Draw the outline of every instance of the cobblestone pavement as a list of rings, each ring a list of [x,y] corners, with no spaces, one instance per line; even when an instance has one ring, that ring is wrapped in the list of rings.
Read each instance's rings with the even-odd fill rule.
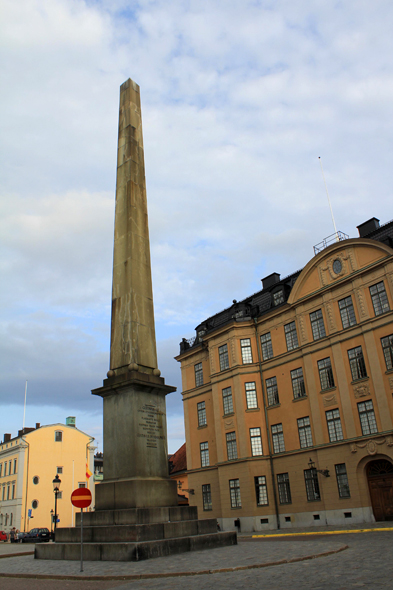
[[[34,560],[32,556],[12,557],[0,560],[0,590],[52,590],[56,588],[74,590],[108,590],[112,588],[119,590],[183,590],[228,589],[234,590],[242,588],[274,590],[285,588],[293,590],[342,590],[362,588],[377,590],[393,587],[393,531],[375,531],[367,533],[309,537],[282,537],[263,539],[242,539],[238,546],[184,554],[136,563],[96,562],[85,562],[83,575],[79,571],[81,565],[77,562],[57,562],[42,560]],[[157,574],[157,578],[130,580],[92,580],[90,576],[126,576],[138,574]],[[34,575],[53,575],[84,576],[85,580],[63,580],[34,579]],[[180,576],[175,573],[209,571],[235,567],[244,567],[239,571]],[[254,567],[282,560],[300,559],[330,552],[334,553],[313,559],[260,567]],[[17,577],[25,574],[29,579]],[[347,549],[339,551],[347,545]]]

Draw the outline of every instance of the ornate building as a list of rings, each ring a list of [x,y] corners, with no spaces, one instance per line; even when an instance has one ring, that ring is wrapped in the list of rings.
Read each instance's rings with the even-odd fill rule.
[[[358,226],[359,237],[352,239],[340,233],[314,248],[315,255],[303,269],[283,279],[275,273],[263,279],[262,290],[201,323],[193,341],[183,339],[177,360],[181,362],[187,451],[188,486],[196,491],[189,501],[219,520],[224,531],[240,526],[242,531],[258,531],[280,527],[354,523],[393,519],[393,220],[383,226],[374,218]]]

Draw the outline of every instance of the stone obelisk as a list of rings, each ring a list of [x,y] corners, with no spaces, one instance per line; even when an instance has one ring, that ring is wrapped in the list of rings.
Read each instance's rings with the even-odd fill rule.
[[[120,98],[114,246],[111,331],[110,369],[101,388],[93,390],[93,394],[103,397],[104,433],[104,480],[96,489],[96,510],[107,510],[142,507],[177,506],[177,493],[176,482],[170,479],[168,473],[165,395],[177,389],[166,385],[157,366],[146,191],[140,95],[139,86],[130,79],[120,87]]]

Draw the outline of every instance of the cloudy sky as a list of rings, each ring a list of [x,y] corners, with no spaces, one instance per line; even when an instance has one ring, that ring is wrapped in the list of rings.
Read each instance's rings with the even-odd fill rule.
[[[351,237],[357,236],[356,226],[374,215],[384,223],[393,218],[392,182],[393,68],[393,5],[391,0],[276,0],[0,0],[1,95],[0,276],[0,441],[6,431],[15,436],[22,426],[25,383],[28,379],[26,426],[63,422],[68,415],[76,416],[78,427],[94,436],[102,450],[102,401],[89,393],[101,384],[108,369],[115,182],[119,87],[130,76],[141,88],[154,295],[160,369],[168,384],[178,386],[178,392],[167,397],[169,449],[172,453],[184,442],[180,373],[176,360],[181,337],[193,337],[195,327],[205,318],[261,288],[260,279],[274,271],[284,276],[304,266],[313,254],[313,246],[334,232],[318,157],[322,160],[337,227]]]

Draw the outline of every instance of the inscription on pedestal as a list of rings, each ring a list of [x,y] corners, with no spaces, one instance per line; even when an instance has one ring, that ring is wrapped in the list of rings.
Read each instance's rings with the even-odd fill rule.
[[[154,404],[144,404],[138,411],[138,425],[140,431],[137,436],[146,440],[146,448],[158,448],[158,441],[165,439],[163,428],[163,422],[165,418],[165,414],[158,409]]]

